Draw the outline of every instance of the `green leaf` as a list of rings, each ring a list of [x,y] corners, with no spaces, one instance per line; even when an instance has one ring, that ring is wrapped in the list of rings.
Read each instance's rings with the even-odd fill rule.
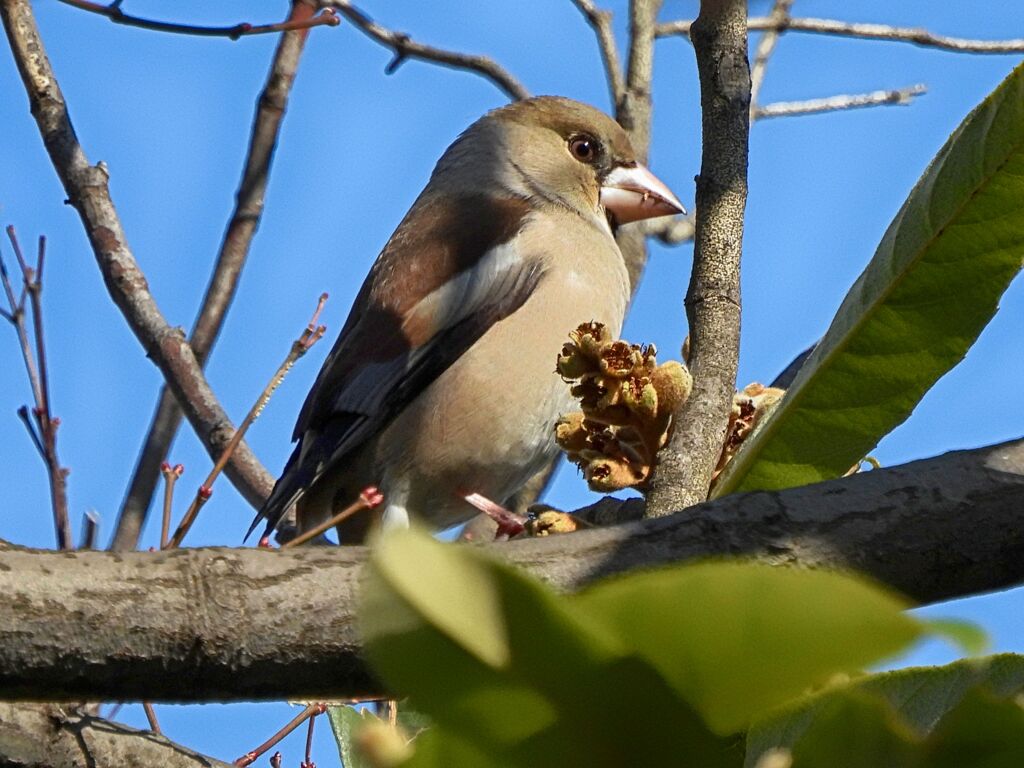
[[[989,646],[989,638],[983,629],[974,623],[962,620],[941,618],[923,620],[926,627],[931,633],[944,638],[959,647],[966,653],[970,655],[979,655],[985,652]]]
[[[342,705],[327,707],[327,712],[343,768],[379,768],[359,747],[358,742],[362,730],[367,726],[380,728],[386,724],[370,708],[364,707],[358,708]],[[431,725],[426,717],[399,702],[397,719],[400,737],[404,739],[418,739]]]
[[[501,667],[508,663],[510,654],[507,635],[496,585],[488,573],[484,563],[476,559],[446,557],[439,548],[421,546],[422,536],[384,536],[379,543],[378,557],[374,558],[374,566],[392,590],[436,628],[446,634],[464,650],[492,667]],[[383,633],[402,629],[405,622],[415,623],[416,619],[408,612],[384,613],[378,612],[371,615],[375,633]]]
[[[885,234],[871,262],[849,292],[827,332],[784,397],[727,466],[714,489],[714,496],[743,491],[792,487],[842,475],[874,447],[879,439],[905,420],[927,390],[959,361],[997,310],[997,301],[1021,267],[1024,242],[1024,70],[1022,64],[964,120],[925,172]]]
[[[1024,710],[1017,701],[996,698],[983,690],[973,690],[968,692],[958,706],[941,721],[926,744],[926,758],[923,765],[928,768],[1020,768],[1024,763]]]
[[[428,730],[425,749],[444,755],[464,749],[480,751],[499,765],[563,768],[571,764],[657,764],[665,755],[694,754],[709,768],[736,768],[743,759],[735,740],[716,737],[691,708],[653,668],[620,646],[614,633],[535,580],[470,548],[439,544],[417,533],[393,532],[394,541],[374,552],[365,582],[361,618],[368,657],[382,678],[437,723],[438,734]],[[480,643],[451,630],[479,609],[464,602],[446,602],[446,610],[464,615],[440,617],[429,590],[421,591],[406,574],[426,568],[435,569],[425,583],[438,586],[438,594],[450,594],[455,585],[440,583],[438,574],[468,574],[487,583],[471,593],[492,597],[500,607],[503,634],[496,640],[509,649],[508,662],[493,666],[489,653],[479,653]],[[382,562],[392,557],[402,557],[399,565]],[[442,560],[461,560],[454,567]]]
[[[845,696],[852,689],[877,698],[893,709],[911,730],[920,735],[929,733],[973,691],[982,686],[993,694],[1002,697],[1015,697],[1024,692],[1024,655],[1003,654],[981,659],[967,659],[943,666],[910,668],[864,676],[838,691],[831,689],[796,702],[756,723],[748,732],[746,767],[752,768],[758,756],[772,748],[788,748],[800,742],[806,732],[836,696]]]
[[[836,573],[742,563],[712,562],[630,575],[595,586],[575,598],[578,608],[604,623],[620,642],[650,664],[699,712],[716,733],[725,734],[745,728],[754,716],[841,672],[852,672],[898,652],[922,634],[923,625],[903,612],[906,603],[887,592],[856,577]]]
[[[327,710],[330,724],[337,744],[343,768],[374,768],[371,763],[363,758],[356,746],[355,740],[360,727],[366,722],[366,718],[377,718],[366,709],[358,710],[349,706],[330,706]]]
[[[919,760],[917,739],[913,733],[881,698],[853,690],[832,696],[818,712],[813,722],[792,750],[792,768],[911,768]]]

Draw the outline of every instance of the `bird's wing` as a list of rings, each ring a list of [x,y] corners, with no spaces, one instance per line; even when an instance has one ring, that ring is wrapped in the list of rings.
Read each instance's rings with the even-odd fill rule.
[[[306,400],[298,420],[293,438],[299,441],[279,481],[257,517],[266,517],[270,531],[285,512],[320,476],[347,460],[353,451],[382,429],[492,326],[517,310],[531,295],[544,270],[540,261],[518,250],[516,235],[525,224],[530,210],[527,202],[513,198],[474,197],[418,201],[394,234],[365,281],[345,325]]]

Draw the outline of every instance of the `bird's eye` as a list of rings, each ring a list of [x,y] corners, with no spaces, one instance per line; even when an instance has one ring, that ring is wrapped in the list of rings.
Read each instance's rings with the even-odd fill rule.
[[[583,162],[591,162],[597,157],[600,145],[597,140],[589,136],[577,136],[570,140],[569,145],[570,151],[575,158]]]

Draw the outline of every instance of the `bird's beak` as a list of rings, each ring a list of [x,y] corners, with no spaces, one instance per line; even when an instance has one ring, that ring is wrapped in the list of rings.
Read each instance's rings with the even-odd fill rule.
[[[632,166],[620,166],[611,171],[605,178],[600,191],[600,202],[613,216],[618,225],[640,220],[686,212],[685,208],[667,186],[662,182],[642,164],[638,163]]]

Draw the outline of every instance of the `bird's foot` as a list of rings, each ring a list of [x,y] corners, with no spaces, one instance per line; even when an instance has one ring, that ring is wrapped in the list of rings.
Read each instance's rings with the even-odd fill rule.
[[[514,512],[478,493],[461,494],[467,502],[488,516],[497,523],[498,528],[495,533],[495,540],[506,540],[524,532],[528,518]]]

